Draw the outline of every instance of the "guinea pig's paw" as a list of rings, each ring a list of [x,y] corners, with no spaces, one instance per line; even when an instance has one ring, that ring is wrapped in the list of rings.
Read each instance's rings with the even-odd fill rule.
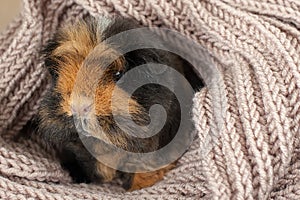
[[[71,176],[72,180],[76,183],[90,183],[91,181],[87,176],[86,174],[80,165],[75,161],[71,162],[67,162],[61,163],[62,167],[68,171],[70,176]]]
[[[62,168],[68,171],[72,179],[75,183],[90,183],[91,181],[88,177],[86,173],[82,167],[78,162],[74,153],[68,150],[64,149],[62,153],[60,155],[61,164]]]
[[[174,163],[171,164],[158,170],[152,172],[142,173],[137,173],[133,174],[130,181],[127,180],[127,182],[123,182],[123,188],[127,190],[128,191],[132,191],[148,187],[152,186],[156,183],[162,180],[165,174],[176,166],[175,165]]]
[[[98,161],[97,163],[96,161],[96,175],[98,179],[98,183],[99,181],[104,182],[110,182],[116,177],[117,173],[115,169],[109,167],[102,163]]]
[[[122,188],[123,188],[128,191],[131,187],[133,178],[134,176],[134,174],[130,173],[121,173],[120,179],[122,180]]]

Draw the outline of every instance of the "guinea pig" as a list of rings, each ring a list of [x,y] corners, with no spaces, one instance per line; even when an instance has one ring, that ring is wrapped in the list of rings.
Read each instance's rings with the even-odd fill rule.
[[[155,170],[147,172],[125,172],[107,165],[93,156],[83,143],[82,138],[95,138],[90,144],[97,154],[106,154],[120,166],[127,162],[127,158],[115,155],[105,149],[105,140],[126,151],[136,153],[144,153],[156,151],[168,144],[176,135],[180,122],[181,111],[179,102],[171,90],[157,84],[146,84],[140,87],[131,94],[117,82],[131,70],[144,64],[150,63],[163,64],[169,66],[187,78],[195,90],[200,89],[203,85],[202,81],[193,70],[190,64],[179,56],[167,51],[152,48],[136,49],[123,54],[121,50],[134,43],[126,39],[126,35],[116,42],[107,43],[106,40],[122,32],[141,27],[136,21],[119,17],[100,17],[94,18],[90,17],[75,23],[62,27],[48,43],[43,52],[45,59],[45,66],[49,72],[49,78],[51,78],[51,88],[42,101],[36,119],[38,126],[38,133],[47,143],[58,147],[62,166],[67,169],[75,182],[109,182],[118,178],[123,181],[123,187],[127,190],[133,190],[151,186],[163,178],[164,174],[175,166],[176,161]],[[128,133],[119,127],[114,117],[113,111],[114,109],[126,128],[127,120],[131,120],[140,126],[147,126],[151,120],[149,110],[154,103],[163,106],[166,113],[166,122],[158,133],[150,137],[140,138]],[[171,72],[163,78],[175,88],[180,88],[185,94],[185,84],[179,80],[175,80]],[[92,125],[98,123],[102,131],[80,132],[86,124]],[[137,75],[147,80],[154,73],[162,75],[164,71],[162,67],[162,72],[148,71]],[[135,42],[152,39],[140,33]],[[83,116],[90,116],[95,115],[92,122],[87,122]],[[131,76],[129,79],[131,83],[135,83],[137,76]],[[112,104],[112,95],[116,95],[116,103]],[[124,106],[123,101],[128,98],[128,107]],[[192,95],[187,96],[187,100],[192,103]],[[128,128],[132,133],[141,131],[139,130]],[[185,134],[192,135],[192,130],[186,130]],[[74,119],[79,116],[79,125]]]

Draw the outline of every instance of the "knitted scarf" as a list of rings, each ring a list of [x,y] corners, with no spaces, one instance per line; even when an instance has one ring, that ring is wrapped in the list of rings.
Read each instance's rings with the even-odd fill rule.
[[[300,112],[300,44],[300,2],[296,0],[143,0],[23,0],[23,8],[21,13],[0,35],[0,199],[7,199],[126,199],[201,199],[300,199],[300,161],[299,134]],[[211,135],[211,130],[216,122],[213,110],[214,95],[206,87],[194,96],[193,118],[198,137],[189,150],[180,160],[176,168],[168,173],[162,181],[151,187],[131,192],[126,192],[114,183],[110,184],[74,184],[66,171],[62,169],[53,151],[48,149],[37,139],[29,139],[19,136],[24,126],[37,111],[39,103],[49,84],[41,57],[39,53],[47,41],[60,26],[87,15],[99,16],[116,14],[135,19],[146,26],[158,26],[173,29],[192,39],[210,52],[214,65],[221,71],[223,94],[223,98],[226,103],[222,117],[224,124],[218,135]]]

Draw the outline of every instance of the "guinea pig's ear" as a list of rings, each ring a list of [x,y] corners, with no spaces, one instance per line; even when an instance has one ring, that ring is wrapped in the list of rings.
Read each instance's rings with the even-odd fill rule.
[[[160,66],[154,66],[150,68],[150,71],[154,74],[158,75],[163,73],[167,70],[167,66],[163,65],[158,65]]]
[[[161,65],[157,65],[150,68],[150,71],[154,74],[158,75],[162,74],[166,71],[168,66],[167,65],[169,64],[164,62],[165,58],[168,57],[167,53],[163,51],[155,49],[151,50],[150,49],[150,54],[152,58],[153,56],[153,60],[159,64]]]

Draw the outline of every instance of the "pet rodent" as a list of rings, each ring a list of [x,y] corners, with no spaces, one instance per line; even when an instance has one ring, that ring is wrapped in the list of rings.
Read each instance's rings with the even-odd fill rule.
[[[183,59],[171,53],[156,49],[141,49],[129,52],[119,57],[105,69],[100,68],[106,58],[112,56],[117,52],[119,47],[128,45],[126,39],[115,45],[107,45],[104,40],[121,32],[140,27],[135,21],[119,17],[108,18],[104,17],[94,18],[90,17],[74,24],[61,28],[47,45],[43,53],[45,57],[45,65],[51,75],[52,86],[41,103],[36,120],[38,124],[38,134],[48,143],[59,147],[62,166],[68,170],[75,182],[89,182],[93,181],[104,182],[119,178],[123,181],[123,187],[128,190],[134,190],[150,186],[162,179],[165,173],[173,167],[174,163],[152,172],[142,173],[126,173],[113,169],[98,161],[87,151],[79,137],[73,118],[73,114],[79,112],[87,114],[91,111],[90,107],[94,106],[98,122],[111,142],[116,146],[132,152],[149,152],[157,150],[170,142],[176,133],[180,122],[180,106],[173,93],[166,88],[151,84],[144,85],[134,92],[129,103],[131,117],[136,123],[144,125],[149,123],[149,108],[154,104],[161,104],[167,112],[167,122],[159,133],[149,138],[137,138],[124,133],[116,124],[112,114],[111,101],[112,91],[117,88],[116,95],[121,97],[117,100],[122,101],[122,96],[126,95],[126,91],[116,86],[116,82],[129,70],[146,63],[158,63],[170,66],[185,76],[196,89],[203,86],[200,79]],[[96,87],[93,106],[84,98],[90,95],[93,89],[86,83],[95,76],[94,71],[86,71],[80,83],[74,88],[77,73],[83,65],[94,65],[103,74]],[[167,76],[174,86],[182,84]],[[77,101],[71,98],[72,91],[77,97]],[[143,34],[136,40],[143,40]],[[117,108],[122,116],[122,108]],[[112,159],[121,159],[112,155]],[[101,150],[101,143],[96,147]],[[118,160],[117,162],[126,162],[126,160]],[[186,134],[190,134],[191,130],[187,130]],[[98,50],[105,48],[105,51]]]

